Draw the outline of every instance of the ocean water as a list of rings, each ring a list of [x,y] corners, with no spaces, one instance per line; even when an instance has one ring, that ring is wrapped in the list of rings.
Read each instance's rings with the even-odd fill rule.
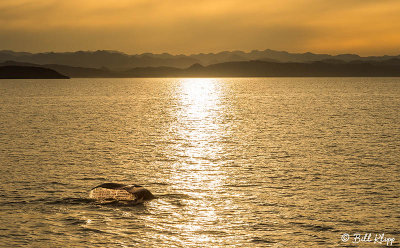
[[[81,79],[59,80],[0,80],[0,247],[386,247],[387,243],[373,243],[376,234],[395,239],[391,246],[399,246],[400,236],[400,78],[223,78],[219,79]],[[104,182],[133,183],[143,185],[154,193],[158,199],[135,206],[97,204],[87,199],[90,189]],[[372,234],[372,242],[357,240],[355,234]]]

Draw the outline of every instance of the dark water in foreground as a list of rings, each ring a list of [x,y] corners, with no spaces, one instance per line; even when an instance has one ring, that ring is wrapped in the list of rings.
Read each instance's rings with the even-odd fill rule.
[[[82,79],[60,80],[0,80],[0,247],[230,247],[321,247],[352,246],[351,241],[341,242],[342,233],[381,234],[396,239],[393,245],[400,245],[400,205],[400,78],[312,78],[244,79]],[[138,183],[150,189],[159,198],[140,206],[99,205],[87,199],[89,189],[103,182]],[[385,247],[386,244],[362,243],[360,247]]]

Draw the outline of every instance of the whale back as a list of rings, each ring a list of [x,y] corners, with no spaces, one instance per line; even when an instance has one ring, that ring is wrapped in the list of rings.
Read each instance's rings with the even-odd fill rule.
[[[138,203],[148,200],[154,199],[154,195],[148,190],[139,185],[134,185],[136,184],[129,185],[114,183],[105,183],[95,187],[91,190],[89,194],[89,198],[94,199],[101,202],[110,201],[134,201]]]
[[[141,186],[136,185],[134,186],[128,186],[124,188],[126,191],[134,195],[137,199],[141,199],[145,201],[146,200],[151,200],[155,198],[153,194],[148,190],[145,188]]]

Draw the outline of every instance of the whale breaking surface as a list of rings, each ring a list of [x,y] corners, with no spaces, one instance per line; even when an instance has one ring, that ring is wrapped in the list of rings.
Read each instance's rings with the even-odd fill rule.
[[[139,185],[134,184],[130,185],[115,183],[104,183],[93,188],[89,193],[89,198],[97,201],[100,203],[108,203],[119,202],[133,204],[137,204],[154,199],[154,195],[147,189]]]

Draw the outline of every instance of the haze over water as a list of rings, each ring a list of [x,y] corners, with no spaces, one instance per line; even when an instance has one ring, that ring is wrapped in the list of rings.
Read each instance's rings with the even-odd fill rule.
[[[351,242],[341,242],[342,233],[382,233],[399,241],[400,137],[400,78],[223,78],[219,79],[82,79],[60,80],[0,80],[0,180],[2,184],[0,194],[0,247],[217,247],[322,247],[351,246]],[[136,183],[150,189],[158,198],[143,205],[133,206],[95,204],[87,199],[89,189],[104,182]],[[374,246],[366,242],[363,246]]]

